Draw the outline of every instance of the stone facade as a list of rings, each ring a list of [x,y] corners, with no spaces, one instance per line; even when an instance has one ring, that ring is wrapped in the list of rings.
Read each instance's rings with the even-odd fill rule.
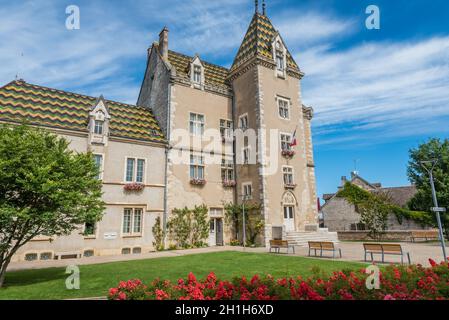
[[[346,199],[337,197],[335,194],[323,195],[325,202],[321,209],[324,225],[330,231],[354,231],[358,230],[363,231],[363,226],[360,225],[360,214],[356,211],[355,206],[348,202]],[[392,188],[382,188],[381,183],[370,183],[355,173],[352,173],[350,182],[343,176],[341,189],[347,181],[365,190],[372,192],[381,190],[388,193],[394,203],[404,208],[407,203],[417,191],[414,186]],[[426,228],[421,225],[411,220],[405,219],[400,223],[394,214],[389,214],[387,222],[387,230],[393,231],[410,230],[419,230]]]

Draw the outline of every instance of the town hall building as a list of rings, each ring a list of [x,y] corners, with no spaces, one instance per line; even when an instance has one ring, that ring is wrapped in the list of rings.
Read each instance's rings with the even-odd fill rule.
[[[324,235],[325,231],[319,230],[311,126],[313,109],[304,105],[301,96],[301,80],[304,76],[281,35],[272,24],[264,9],[260,13],[258,6],[230,69],[204,61],[200,55],[187,55],[172,51],[167,27],[161,31],[159,38],[148,50],[147,65],[136,105],[130,105],[44,87],[17,80],[0,88],[0,122],[18,124],[26,121],[32,125],[43,127],[66,138],[73,150],[80,152],[92,152],[100,168],[106,209],[103,219],[95,225],[87,225],[70,236],[50,239],[44,237],[33,240],[17,253],[15,260],[33,260],[101,255],[138,254],[154,250],[152,228],[158,216],[165,226],[173,209],[206,205],[209,211],[210,225],[209,246],[224,245],[231,241],[231,229],[226,223],[224,208],[226,203],[240,204],[250,202],[259,204],[265,227],[259,242],[265,244],[274,237],[293,239],[302,233]],[[210,144],[207,133],[211,130],[220,134],[219,143]],[[255,132],[255,144],[250,144],[249,132]],[[243,134],[242,142],[237,141],[236,130]],[[274,162],[277,170],[272,170]]]

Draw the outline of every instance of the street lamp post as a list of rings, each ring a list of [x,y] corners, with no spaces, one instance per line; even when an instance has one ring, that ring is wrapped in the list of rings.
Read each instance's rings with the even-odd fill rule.
[[[427,171],[429,175],[432,194],[433,201],[434,205],[434,208],[432,208],[436,215],[439,231],[441,245],[444,258],[444,261],[447,261],[446,249],[445,244],[444,235],[441,221],[440,212],[440,207],[439,209],[434,182],[433,174],[433,170],[437,162],[437,160],[432,160],[430,161],[422,161],[421,163],[423,168]],[[426,164],[430,164],[432,165],[430,169],[426,167]]]
[[[242,205],[243,223],[243,247],[246,248],[246,225],[245,208],[245,200],[247,200],[247,196],[245,195],[243,195],[242,198]]]

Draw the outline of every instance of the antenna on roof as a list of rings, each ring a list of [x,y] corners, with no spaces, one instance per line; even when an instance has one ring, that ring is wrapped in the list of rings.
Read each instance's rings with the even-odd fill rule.
[[[353,173],[356,175],[360,174],[359,173],[357,169],[357,165],[360,160],[361,159],[355,159],[353,160],[354,162],[354,169]]]
[[[259,1],[257,0],[255,0],[255,13],[257,14],[259,11]]]
[[[20,79],[21,81],[20,75],[22,67],[23,60],[24,54],[25,53],[21,52],[18,64],[18,70],[15,77],[15,80],[19,80]]]
[[[265,0],[263,0],[262,4],[263,12],[264,17],[266,14],[266,5]]]

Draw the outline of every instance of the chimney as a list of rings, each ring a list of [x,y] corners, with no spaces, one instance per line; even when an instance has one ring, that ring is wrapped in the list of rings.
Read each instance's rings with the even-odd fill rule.
[[[168,27],[164,27],[161,32],[159,36],[159,49],[160,53],[165,61],[168,61],[168,36],[169,30],[166,28]]]
[[[341,179],[341,186],[344,186],[346,184],[347,180],[346,176],[342,176]]]

